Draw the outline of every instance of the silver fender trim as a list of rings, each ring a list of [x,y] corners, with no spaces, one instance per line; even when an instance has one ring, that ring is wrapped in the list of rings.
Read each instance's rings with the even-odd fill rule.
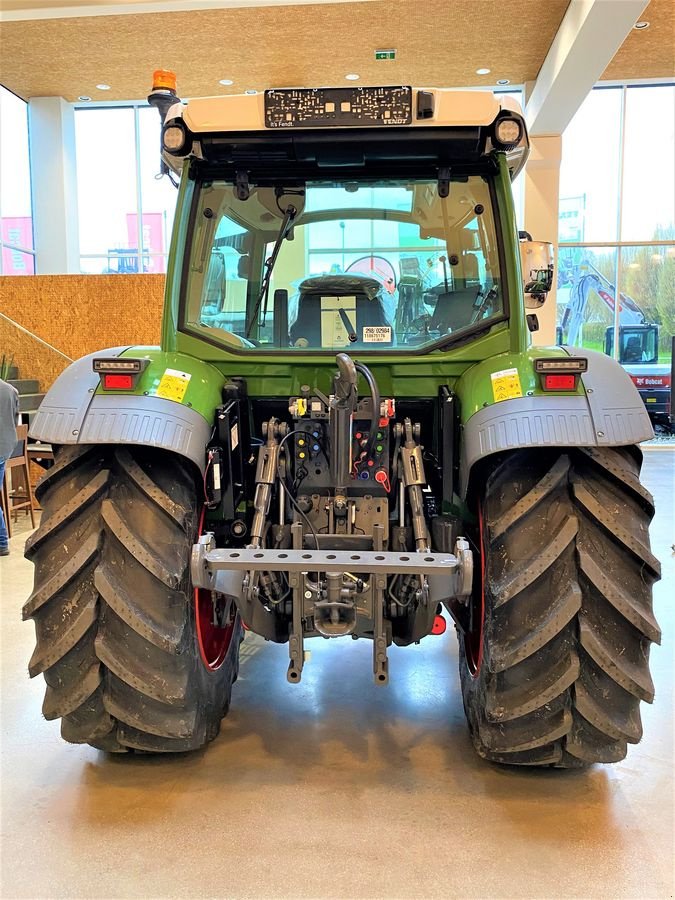
[[[587,396],[538,395],[499,402],[476,412],[464,425],[460,464],[460,494],[465,497],[472,468],[478,460],[498,452],[533,446],[567,447],[616,446],[632,445],[653,438],[654,432],[642,399],[627,373],[613,360],[602,353],[571,347],[564,347],[570,356],[580,356],[589,359],[588,371],[581,376]]]
[[[92,358],[102,355],[100,350],[77,361],[62,373],[48,392],[33,419],[30,434],[33,439],[57,445],[72,444],[136,444],[156,447],[177,453],[191,460],[203,472],[205,465],[205,451],[212,428],[199,412],[179,403],[159,397],[116,394],[95,394],[100,378],[92,369]],[[127,346],[104,350],[106,356],[119,356]]]

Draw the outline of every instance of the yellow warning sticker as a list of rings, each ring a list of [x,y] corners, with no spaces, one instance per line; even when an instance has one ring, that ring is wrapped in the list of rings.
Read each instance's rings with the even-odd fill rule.
[[[491,374],[493,396],[495,402],[521,397],[523,396],[517,367],[504,370],[498,371]]]
[[[162,398],[172,400],[179,403],[183,401],[189,382],[191,378],[191,374],[168,368],[167,368],[162,376],[156,391],[156,396]]]

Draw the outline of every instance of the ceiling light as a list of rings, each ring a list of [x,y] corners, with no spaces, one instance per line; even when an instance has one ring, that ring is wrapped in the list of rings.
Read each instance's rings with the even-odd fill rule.
[[[510,80],[508,79],[501,79],[497,80],[497,82],[498,85],[508,85],[510,82]]]
[[[91,102],[91,97],[86,95],[82,95],[78,97],[78,100],[84,102]]]
[[[477,75],[485,75],[490,74],[491,69],[483,67],[477,69],[476,72]]]
[[[359,80],[360,76],[357,74],[351,73],[345,75],[345,79],[348,80],[352,81]]]
[[[650,24],[649,21],[642,20],[635,23],[633,27],[638,30],[643,30],[649,27]]]
[[[255,95],[257,94],[257,90],[253,89],[246,89],[244,93],[248,95]]]
[[[101,83],[96,85],[96,89],[103,91],[107,91],[111,89],[111,86],[105,83]]]
[[[233,80],[229,79],[221,79],[220,81],[219,79],[219,84],[225,86],[229,86],[233,84]]]

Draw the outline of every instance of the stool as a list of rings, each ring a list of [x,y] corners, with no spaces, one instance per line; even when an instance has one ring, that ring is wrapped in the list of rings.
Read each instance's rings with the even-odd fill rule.
[[[3,497],[3,510],[7,522],[8,534],[10,534],[10,520],[12,515],[17,522],[17,513],[22,510],[26,510],[30,513],[32,527],[35,528],[34,506],[30,484],[29,463],[27,448],[28,425],[20,425],[16,427],[17,435],[17,445],[13,454],[5,463],[5,476],[2,489]],[[23,483],[19,494],[14,489],[14,477],[15,473],[20,476]],[[10,492],[10,483],[13,487]]]
[[[7,478],[6,473],[0,486],[0,507],[2,511],[8,536],[10,539],[12,536],[11,522],[9,512],[9,502],[7,488]]]

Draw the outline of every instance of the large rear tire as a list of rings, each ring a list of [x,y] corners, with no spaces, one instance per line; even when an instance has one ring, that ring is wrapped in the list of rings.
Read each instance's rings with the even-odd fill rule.
[[[219,654],[210,666],[205,664],[198,634],[197,596],[189,579],[190,552],[199,528],[196,480],[187,462],[164,451],[144,447],[64,446],[36,490],[44,511],[40,526],[26,544],[26,556],[35,563],[34,589],[22,613],[35,621],[36,647],[28,667],[31,677],[43,673],[47,684],[43,713],[47,719],[60,719],[63,739],[109,751],[181,752],[197,749],[214,738],[229,707],[232,684],[237,674],[241,624],[236,614],[210,635],[219,635]]]
[[[482,758],[505,764],[569,767],[620,761],[627,753],[627,743],[637,743],[642,735],[639,702],[653,700],[654,690],[648,664],[650,642],[660,642],[660,631],[652,612],[652,585],[660,576],[660,565],[650,551],[648,528],[654,511],[652,497],[638,481],[642,455],[638,447],[560,451],[520,450],[500,459],[478,490],[476,507],[480,525],[475,540],[481,551],[471,608],[471,627],[460,638],[460,673],[465,710],[475,748]]]

